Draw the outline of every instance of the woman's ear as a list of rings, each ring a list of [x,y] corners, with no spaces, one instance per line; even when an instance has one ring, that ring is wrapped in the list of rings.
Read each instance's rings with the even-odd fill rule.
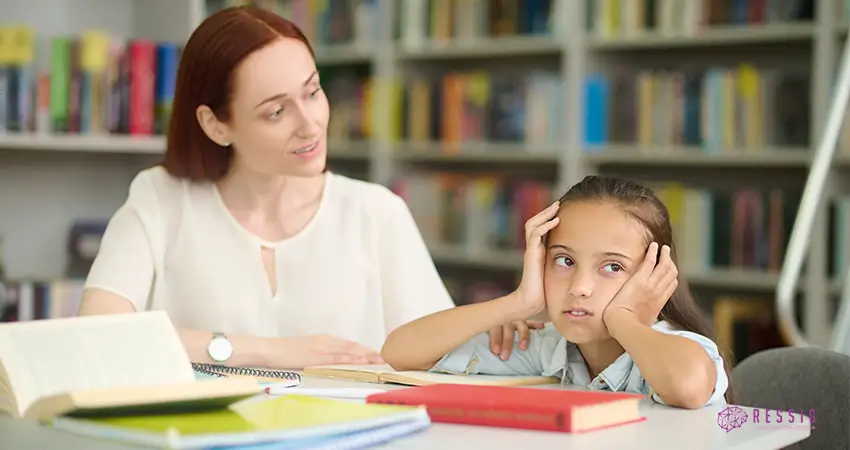
[[[231,142],[229,137],[230,131],[226,124],[223,123],[218,120],[212,110],[207,105],[200,105],[196,111],[196,117],[200,126],[209,139],[221,146],[225,147],[229,146]]]

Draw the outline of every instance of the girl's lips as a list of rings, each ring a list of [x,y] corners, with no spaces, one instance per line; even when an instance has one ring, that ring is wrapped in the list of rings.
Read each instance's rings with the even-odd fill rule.
[[[564,311],[564,315],[571,319],[576,320],[580,320],[588,318],[594,315],[590,311],[584,308],[579,307],[575,307]]]

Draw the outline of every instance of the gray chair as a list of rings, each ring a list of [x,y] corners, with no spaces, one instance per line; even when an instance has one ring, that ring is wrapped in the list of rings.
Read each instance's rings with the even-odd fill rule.
[[[816,409],[814,427],[809,438],[786,448],[801,450],[850,450],[850,356],[817,347],[789,347],[767,350],[752,355],[733,368],[733,388],[737,395],[736,403],[745,406],[785,410]]]

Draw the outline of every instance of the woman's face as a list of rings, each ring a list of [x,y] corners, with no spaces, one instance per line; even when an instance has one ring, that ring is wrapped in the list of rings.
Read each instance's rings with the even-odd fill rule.
[[[329,105],[321,86],[314,59],[305,45],[296,39],[282,38],[251,54],[241,63],[235,74],[230,121],[225,125],[228,138],[235,151],[235,165],[268,175],[311,176],[322,173],[326,166],[327,146],[326,134],[329,118]]]

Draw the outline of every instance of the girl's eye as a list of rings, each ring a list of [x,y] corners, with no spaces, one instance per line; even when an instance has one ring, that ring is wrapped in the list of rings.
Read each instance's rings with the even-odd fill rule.
[[[283,111],[283,109],[282,108],[278,108],[268,116],[270,119],[274,119],[278,118]]]
[[[312,92],[311,91],[310,97],[314,97],[323,89],[320,87],[318,88]]]
[[[623,270],[622,266],[617,263],[612,263],[605,265],[603,268],[610,272],[615,273],[623,271]]]
[[[571,259],[565,256],[557,256],[554,260],[555,264],[559,266],[566,267],[570,267],[574,264],[573,263]]]

